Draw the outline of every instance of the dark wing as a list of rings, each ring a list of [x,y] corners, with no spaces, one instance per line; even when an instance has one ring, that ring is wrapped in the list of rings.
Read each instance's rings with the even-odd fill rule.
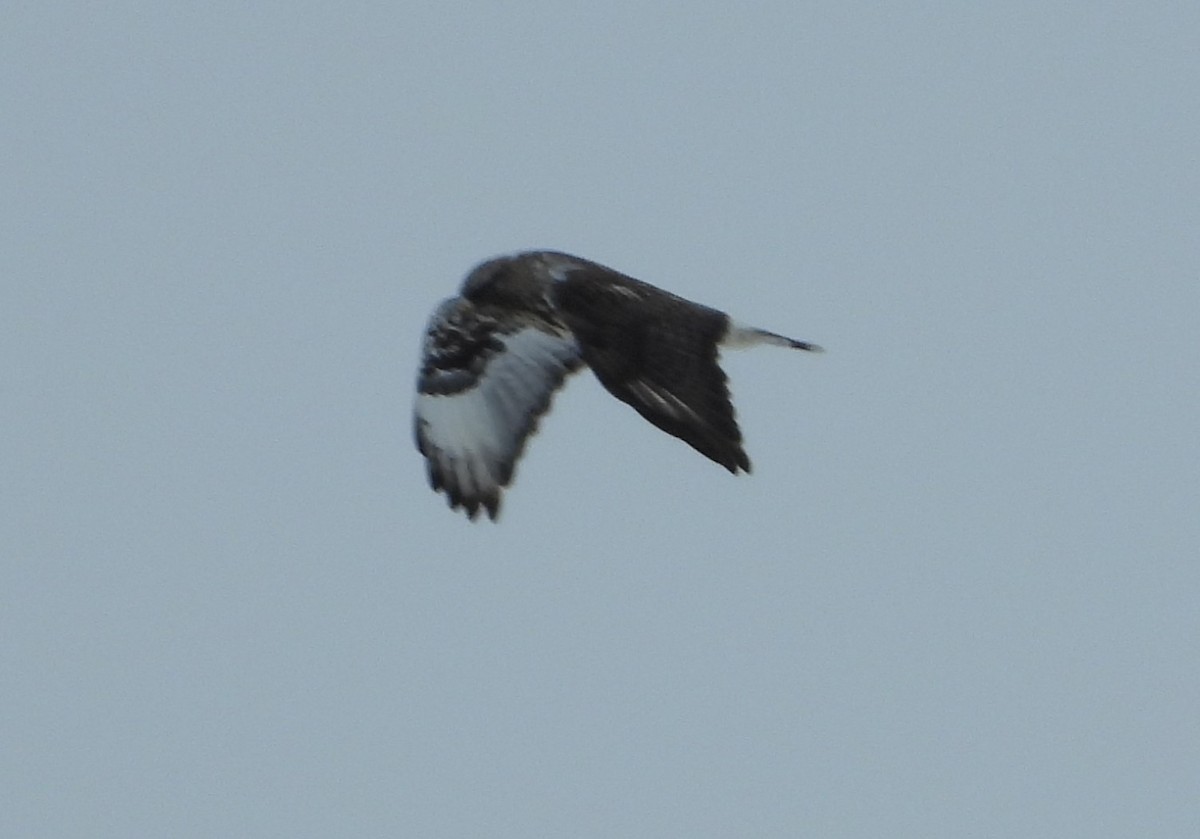
[[[717,363],[718,345],[728,330],[729,318],[724,314],[598,266],[575,269],[554,286],[555,301],[561,316],[574,333],[584,359],[606,389],[660,429],[680,439],[731,472],[750,471],[750,462],[742,447],[742,437],[735,418],[725,375]]]
[[[446,493],[451,508],[462,507],[473,520],[482,506],[493,520],[498,514],[502,489],[511,482],[515,465],[540,416],[548,409],[553,393],[580,363],[579,352],[570,334],[543,321],[519,321],[482,312],[464,298],[452,298],[437,308],[428,326],[414,412],[414,426],[417,448],[426,457],[430,484],[435,489]]]

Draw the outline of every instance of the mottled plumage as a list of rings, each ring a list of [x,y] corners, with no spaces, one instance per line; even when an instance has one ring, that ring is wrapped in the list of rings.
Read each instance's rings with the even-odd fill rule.
[[[679,438],[732,473],[751,470],[730,400],[726,377],[717,362],[718,348],[768,343],[815,351],[818,346],[734,323],[725,313],[679,297],[595,263],[559,252],[535,251],[491,260],[476,267],[465,279],[459,296],[440,303],[428,323],[413,420],[417,447],[426,458],[431,487],[446,494],[452,508],[462,507],[472,520],[483,508],[493,520],[498,514],[502,490],[510,483],[521,452],[566,376],[586,363],[607,390],[665,432]]]

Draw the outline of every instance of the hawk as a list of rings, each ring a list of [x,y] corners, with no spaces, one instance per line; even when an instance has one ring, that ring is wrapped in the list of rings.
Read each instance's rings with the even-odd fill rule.
[[[499,513],[502,490],[512,482],[516,462],[566,376],[587,365],[606,389],[653,424],[735,474],[751,469],[734,414],[725,374],[717,364],[718,349],[768,344],[819,352],[819,346],[737,323],[724,313],[677,296],[599,264],[558,251],[530,251],[485,261],[468,273],[458,296],[443,301],[432,314],[425,337],[414,412],[415,445],[426,460],[431,487],[446,494],[451,509],[462,508],[472,521],[483,508],[493,521]]]

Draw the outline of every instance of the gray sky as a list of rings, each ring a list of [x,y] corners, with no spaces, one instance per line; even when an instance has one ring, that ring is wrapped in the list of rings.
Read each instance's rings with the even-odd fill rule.
[[[0,427],[0,676],[0,833],[6,837],[646,836],[1015,837],[1200,836],[1200,350],[1200,157],[1200,13],[1194,3],[643,3],[9,3],[0,37]],[[765,327],[825,344],[823,358],[765,348],[726,358],[755,474],[735,479],[609,397],[587,373],[571,381],[529,448],[499,525],[469,524],[429,490],[410,433],[412,386],[424,319],[478,259],[531,246],[573,251]]]

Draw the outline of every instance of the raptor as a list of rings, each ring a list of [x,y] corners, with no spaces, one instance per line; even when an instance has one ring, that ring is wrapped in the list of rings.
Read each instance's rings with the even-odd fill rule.
[[[458,296],[442,301],[428,322],[414,408],[416,447],[426,459],[430,484],[472,520],[484,509],[493,521],[499,513],[502,492],[513,480],[515,466],[557,390],[569,374],[587,365],[606,389],[653,424],[735,474],[751,469],[731,402],[726,377],[718,364],[718,349],[767,344],[818,352],[817,345],[738,323],[722,312],[680,297],[586,259],[554,251],[530,251],[485,261],[468,273]]]

